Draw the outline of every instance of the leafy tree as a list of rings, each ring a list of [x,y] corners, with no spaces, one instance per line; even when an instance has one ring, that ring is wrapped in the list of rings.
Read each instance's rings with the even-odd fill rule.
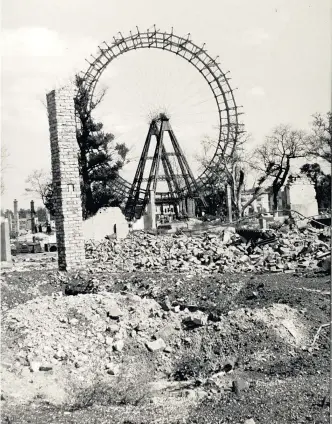
[[[332,112],[328,112],[325,117],[321,114],[317,114],[313,115],[312,131],[309,137],[308,150],[308,154],[313,157],[320,158],[327,161],[331,164],[331,157],[332,125]]]
[[[316,194],[316,197],[319,209],[331,209],[331,175],[326,175],[321,169],[320,165],[316,163],[312,164],[308,164],[303,165],[300,169],[302,174],[304,174],[313,182]]]
[[[254,154],[256,160],[253,164],[253,167],[260,172],[261,176],[257,185],[261,186],[264,181],[272,181],[273,205],[275,211],[278,206],[278,193],[285,183],[290,172],[291,162],[293,159],[305,157],[307,152],[307,138],[305,132],[293,129],[287,125],[280,125],[273,130],[271,135],[266,137],[265,143],[255,149]]]
[[[92,103],[90,99],[88,91],[84,88],[84,79],[77,75],[76,82],[78,93],[75,99],[75,107],[79,120],[79,124],[77,130],[77,140],[79,148],[79,166],[81,181],[81,187],[83,214],[84,218],[94,215],[101,207],[120,205],[112,186],[112,181],[117,178],[120,170],[125,162],[128,150],[124,143],[114,145],[114,134],[103,132],[103,124],[95,121],[92,117],[92,112],[104,98],[105,91]]]

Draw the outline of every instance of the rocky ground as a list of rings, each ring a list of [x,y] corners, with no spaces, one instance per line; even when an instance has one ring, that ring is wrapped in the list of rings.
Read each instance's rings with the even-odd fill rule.
[[[277,230],[269,230],[263,231],[244,228],[240,229],[217,227],[204,232],[158,236],[141,232],[133,233],[124,240],[117,240],[113,239],[87,242],[86,247],[87,257],[104,263],[114,271],[158,270],[177,271],[195,271],[200,273],[251,272],[266,271],[278,273],[284,272],[291,273],[295,270],[307,269],[311,270],[321,266],[330,254],[330,247],[328,243],[330,236],[329,229],[317,229],[304,222],[303,226],[291,229],[286,224]]]
[[[90,249],[90,258],[86,271],[73,274],[57,272],[54,254],[19,255],[12,270],[2,270],[1,278],[2,298],[2,381],[1,394],[2,418],[5,423],[219,423],[327,423],[329,419],[329,381],[330,321],[330,277],[318,267],[298,267],[305,255],[311,258],[325,253],[325,247],[317,241],[320,247],[292,258],[282,256],[274,245],[273,250],[283,259],[278,263],[295,262],[295,270],[287,273],[259,268],[239,273],[221,272],[219,268],[198,270],[198,264],[185,270],[181,267],[139,266],[133,261],[133,270],[119,270],[111,254],[103,263],[99,256],[114,242],[109,241],[97,250]],[[214,242],[205,245],[226,250],[224,239],[200,235]],[[182,262],[184,245],[172,251],[178,263]],[[145,240],[152,249],[159,249],[160,239],[154,244],[149,235]],[[118,250],[119,254],[128,248],[128,241],[122,241]],[[238,262],[233,257],[229,264],[234,268]],[[193,246],[198,240],[191,240]]]

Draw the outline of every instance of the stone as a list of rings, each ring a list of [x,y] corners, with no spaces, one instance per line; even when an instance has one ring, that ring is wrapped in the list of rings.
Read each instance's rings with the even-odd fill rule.
[[[114,350],[113,345],[111,346],[107,346],[105,350],[107,356],[108,355],[110,357],[112,357],[113,353]]]
[[[296,224],[298,229],[301,230],[307,229],[309,224],[308,219],[302,219],[304,220],[297,221],[297,223]]]
[[[203,326],[207,325],[208,319],[208,315],[206,314],[201,313],[199,314],[194,315],[196,316],[191,316],[187,317],[184,319],[184,323],[190,326],[194,326],[192,327],[199,326]]]
[[[113,363],[108,363],[106,366],[107,373],[110,375],[117,375],[119,372],[119,366]]]
[[[168,297],[167,296],[163,302],[161,302],[161,306],[163,310],[168,311],[170,311],[172,307],[171,303]]]
[[[187,389],[182,392],[182,396],[187,398],[189,400],[195,400],[196,398],[196,393],[194,389]]]
[[[106,327],[106,331],[108,331],[112,333],[115,333],[119,331],[119,326],[115,324],[112,324]]]
[[[196,399],[200,401],[201,400],[205,398],[206,396],[207,398],[208,393],[206,391],[202,390],[197,390],[196,393]]]
[[[97,338],[100,342],[104,342],[104,337],[102,333],[98,332],[96,336]]]
[[[115,333],[113,337],[114,341],[116,341],[123,340],[126,335],[126,333],[124,329],[119,330],[117,333]]]
[[[33,372],[38,372],[40,368],[41,365],[40,362],[34,361],[30,361],[30,371]]]
[[[286,270],[294,270],[296,269],[295,264],[291,262],[287,262],[284,267]]]
[[[141,332],[142,331],[147,330],[149,327],[149,322],[144,321],[146,322],[141,322],[137,325],[136,330],[137,331]]]
[[[120,340],[115,341],[113,345],[113,348],[114,350],[119,352],[123,350],[124,346],[124,342],[121,338]]]
[[[116,319],[120,318],[123,314],[123,313],[117,305],[115,305],[110,307],[109,307],[107,311],[107,316],[111,318],[112,319]]]
[[[28,360],[24,354],[20,355],[17,359],[22,366],[28,366],[30,365]]]
[[[108,336],[105,338],[105,344],[109,346],[112,346],[113,342],[113,338]]]
[[[246,381],[240,378],[238,378],[232,382],[232,389],[235,393],[239,395],[242,392],[248,389],[249,387],[249,383]]]
[[[54,368],[53,367],[49,365],[50,366],[45,365],[44,366],[40,366],[39,369],[39,371],[50,371]]]
[[[222,235],[222,239],[223,243],[227,243],[231,241],[232,238],[235,234],[235,228],[231,227],[227,227],[229,228],[225,228]]]
[[[166,345],[163,339],[160,338],[154,341],[151,341],[146,343],[146,346],[149,351],[154,352],[160,350],[162,350],[166,348]]]
[[[60,360],[64,359],[65,355],[66,354],[62,351],[64,350],[59,349],[61,350],[59,350],[54,354],[54,358],[58,360]]]
[[[128,293],[126,296],[128,300],[132,301],[133,302],[140,302],[141,300],[141,298],[137,295],[132,293]]]
[[[244,424],[255,424],[255,423],[254,419],[250,418],[251,419],[246,419],[244,422]]]

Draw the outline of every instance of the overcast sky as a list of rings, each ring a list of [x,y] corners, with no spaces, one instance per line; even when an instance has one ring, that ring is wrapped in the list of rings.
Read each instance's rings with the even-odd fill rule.
[[[45,94],[54,88],[65,84],[71,76],[87,67],[85,59],[97,51],[97,46],[104,41],[111,43],[112,37],[120,31],[125,35],[138,26],[142,31],[156,24],[161,31],[174,27],[174,33],[181,36],[191,32],[192,41],[199,45],[206,43],[207,52],[214,57],[219,55],[223,71],[230,71],[237,104],[243,106],[243,120],[255,143],[261,143],[274,126],[283,123],[288,123],[299,129],[308,129],[313,112],[325,113],[330,109],[331,93],[331,17],[330,0],[208,0],[204,2],[191,0],[171,0],[162,3],[151,0],[128,0],[123,2],[111,0],[2,0],[1,139],[9,151],[8,168],[5,173],[6,192],[2,199],[2,208],[12,207],[13,198],[18,198],[20,207],[29,207],[30,196],[24,195],[25,180],[33,169],[50,169],[50,155],[48,125],[45,105]],[[108,87],[107,95],[98,113],[108,131],[112,131],[118,139],[132,148],[132,157],[139,157],[148,128],[148,116],[159,108],[166,109],[170,115],[172,125],[196,172],[194,157],[204,136],[215,136],[216,109],[210,89],[197,71],[182,59],[167,52],[141,50],[125,54],[109,66],[100,80],[100,87]],[[134,169],[126,169],[123,174],[129,178]]]

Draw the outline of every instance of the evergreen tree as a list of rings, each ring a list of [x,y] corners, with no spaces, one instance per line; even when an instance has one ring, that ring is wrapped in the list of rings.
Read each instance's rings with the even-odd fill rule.
[[[114,143],[114,135],[103,131],[103,124],[94,120],[92,116],[92,112],[100,103],[104,97],[105,91],[93,102],[90,101],[90,95],[84,85],[84,79],[78,76],[76,78],[77,95],[75,98],[75,108],[78,119],[78,127],[76,132],[76,136],[79,148],[78,157],[83,215],[84,219],[94,215],[100,208],[110,206],[119,206],[122,200],[117,197],[112,184],[119,174],[120,169],[123,167],[129,150],[124,143]],[[55,213],[55,206],[53,198],[53,188],[52,183],[49,183],[43,193],[43,203],[53,216]]]
[[[79,125],[77,129],[77,140],[79,148],[79,166],[81,181],[81,187],[83,214],[84,218],[94,215],[101,207],[110,206],[119,206],[120,202],[115,193],[112,187],[112,183],[117,177],[125,161],[129,149],[124,144],[114,143],[114,135],[103,131],[103,124],[95,121],[92,117],[92,112],[102,100],[105,93],[99,96],[95,103],[90,101],[89,93],[84,86],[84,79],[77,75],[76,82],[78,93],[75,99],[75,107],[77,115],[79,119]]]
[[[320,165],[316,163],[312,164],[308,164],[303,165],[300,169],[302,174],[304,174],[311,180],[314,185],[319,210],[320,209],[331,209],[331,175],[327,174],[327,175],[321,170]]]

